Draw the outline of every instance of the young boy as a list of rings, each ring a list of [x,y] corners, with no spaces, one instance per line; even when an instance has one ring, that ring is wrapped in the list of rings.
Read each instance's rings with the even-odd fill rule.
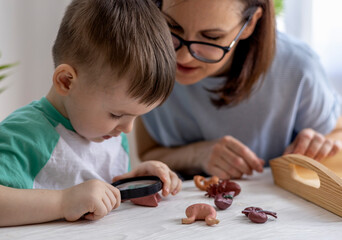
[[[110,184],[114,180],[129,177],[145,175],[157,175],[163,182],[162,195],[175,194],[181,189],[181,182],[175,173],[162,163],[154,161],[144,163],[128,174],[129,164],[127,149],[127,140],[124,134],[130,132],[134,121],[137,116],[144,114],[162,103],[170,93],[174,82],[175,58],[169,30],[156,6],[150,0],[74,0],[69,6],[62,21],[53,49],[55,68],[52,87],[47,96],[15,111],[0,124],[0,226],[20,225],[43,222],[64,218],[69,221],[74,221],[85,215],[86,219],[94,220],[101,218],[120,205],[120,191]]]

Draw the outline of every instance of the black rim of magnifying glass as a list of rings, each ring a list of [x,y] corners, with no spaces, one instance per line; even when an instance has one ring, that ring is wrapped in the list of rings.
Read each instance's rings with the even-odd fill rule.
[[[142,187],[133,189],[128,189],[120,190],[119,188],[121,195],[121,200],[126,200],[130,199],[143,197],[148,196],[154,194],[158,192],[162,189],[162,185],[163,185],[161,181],[158,177],[154,176],[142,176],[140,177],[136,177],[124,179],[112,183],[113,186],[116,187],[122,184],[130,182],[148,180],[156,181],[156,182],[147,186]]]

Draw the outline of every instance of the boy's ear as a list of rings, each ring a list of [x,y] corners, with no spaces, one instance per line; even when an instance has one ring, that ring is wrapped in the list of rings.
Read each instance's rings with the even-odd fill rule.
[[[56,91],[58,93],[63,96],[67,96],[69,92],[75,83],[77,79],[77,74],[75,69],[71,66],[67,64],[62,64],[58,66],[57,66],[54,73],[53,78],[53,84]]]
[[[261,7],[258,7],[256,11],[254,13],[252,18],[249,23],[244,30],[240,37],[240,39],[246,39],[251,36],[255,29],[256,25],[258,21],[262,16],[263,15],[263,11]]]

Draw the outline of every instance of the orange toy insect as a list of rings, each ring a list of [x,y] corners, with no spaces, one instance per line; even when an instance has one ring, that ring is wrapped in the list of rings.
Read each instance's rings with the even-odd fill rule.
[[[219,178],[217,176],[213,176],[208,180],[204,177],[199,175],[195,175],[193,179],[196,186],[198,188],[203,191],[206,191],[209,186],[213,184],[217,184],[219,182]]]
[[[187,218],[183,218],[182,220],[182,224],[190,224],[196,221],[197,220],[205,220],[206,224],[210,226],[219,223],[219,221],[216,217],[216,210],[211,206],[207,204],[203,203],[197,203],[199,204],[194,204],[190,206],[186,209],[186,214]]]

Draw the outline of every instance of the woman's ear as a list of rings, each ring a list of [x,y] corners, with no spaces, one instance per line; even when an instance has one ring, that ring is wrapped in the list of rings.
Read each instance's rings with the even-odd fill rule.
[[[57,93],[63,96],[67,95],[74,85],[77,79],[77,74],[74,68],[71,66],[67,64],[62,64],[58,66],[57,66],[54,73],[53,78],[53,85]]]
[[[240,37],[240,39],[246,39],[251,36],[255,29],[256,25],[257,24],[259,19],[262,17],[263,13],[263,11],[261,7],[258,7],[254,13],[252,17],[252,18],[249,23],[244,30]]]

